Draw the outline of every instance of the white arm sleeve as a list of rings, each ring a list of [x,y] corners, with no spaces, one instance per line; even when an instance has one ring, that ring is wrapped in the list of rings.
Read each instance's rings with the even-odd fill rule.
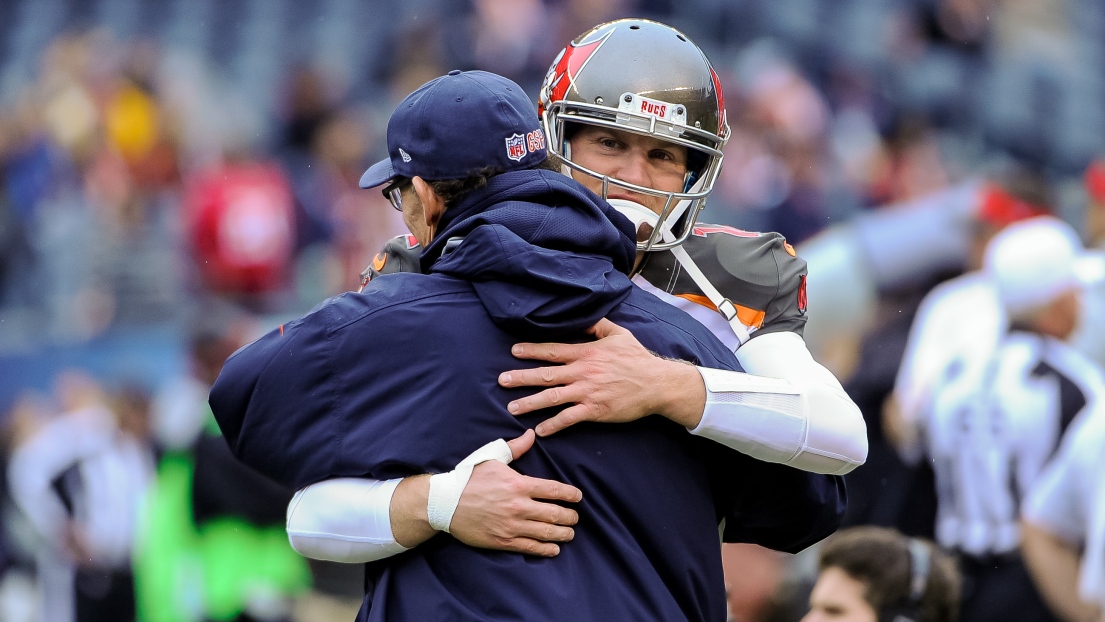
[[[386,558],[408,550],[395,541],[390,522],[390,505],[392,496],[401,479],[381,481],[371,479],[341,478],[324,481],[308,486],[295,494],[288,507],[286,528],[291,546],[303,556],[315,559],[349,563],[362,563]]]
[[[361,563],[383,559],[409,550],[396,542],[391,526],[390,513],[391,498],[402,478],[383,481],[366,478],[337,478],[308,486],[295,494],[288,507],[286,529],[292,548],[303,556],[316,559],[349,563]],[[427,513],[430,525],[435,529],[447,532],[461,496],[475,466],[485,461],[496,460],[508,465],[512,460],[511,450],[505,440],[497,439],[481,447],[461,461],[453,471],[431,476],[427,504]]]
[[[706,386],[707,398],[702,420],[691,432],[716,441],[760,460],[786,464],[805,471],[828,474],[845,474],[865,462],[868,449],[865,423],[859,410],[830,371],[814,361],[799,335],[788,332],[761,335],[743,345],[735,354],[747,373],[698,368]]]

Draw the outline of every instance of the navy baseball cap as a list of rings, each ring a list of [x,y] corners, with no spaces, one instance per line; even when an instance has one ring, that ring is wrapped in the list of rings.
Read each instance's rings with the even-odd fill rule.
[[[360,188],[370,188],[382,185],[399,176],[410,178],[416,176],[429,180],[462,179],[485,167],[496,167],[508,171],[528,168],[542,162],[547,156],[545,138],[535,107],[520,86],[506,78],[489,72],[454,70],[425,84],[404,99],[392,114],[387,127],[388,158],[371,166],[360,179]]]

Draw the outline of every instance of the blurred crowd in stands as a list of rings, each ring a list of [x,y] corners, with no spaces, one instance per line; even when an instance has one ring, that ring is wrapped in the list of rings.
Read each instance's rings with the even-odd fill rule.
[[[83,620],[352,620],[361,592],[359,569],[307,563],[287,548],[282,515],[290,495],[233,463],[206,406],[206,392],[229,352],[330,296],[357,288],[361,271],[388,238],[405,232],[401,218],[378,193],[358,190],[357,179],[385,150],[383,131],[394,104],[419,85],[452,69],[484,68],[513,78],[534,94],[553,57],[571,38],[604,20],[627,16],[652,17],[681,29],[705,50],[720,75],[732,131],[720,180],[702,220],[786,234],[810,263],[811,351],[835,371],[868,420],[870,462],[849,476],[850,525],[877,524],[949,545],[937,530],[942,472],[926,459],[924,414],[902,414],[900,366],[920,302],[934,286],[963,272],[985,268],[986,242],[1006,225],[1048,212],[1073,226],[1082,242],[1105,246],[1105,168],[1086,170],[1105,149],[1105,4],[1092,0],[450,0],[294,2],[290,0],[12,0],[0,4],[0,420],[4,435],[0,506],[0,620],[68,621],[80,608]],[[804,614],[814,560],[735,545],[726,549],[733,620],[796,620]],[[1056,339],[1081,340],[1079,368],[1094,376],[1105,359],[1105,333],[1088,332],[1082,324]],[[993,565],[1017,554],[1015,545],[985,550],[962,564]],[[926,405],[940,400],[941,382],[909,386]],[[919,258],[894,276],[880,272],[897,254]],[[1080,304],[1101,319],[1103,294],[1091,291]],[[1010,313],[998,322],[1000,336],[1026,318]],[[1028,480],[1017,482],[1016,505],[1032,492]],[[987,361],[1005,351],[995,343],[979,355]],[[847,272],[856,261],[869,267],[865,276]],[[1047,456],[1063,454],[1057,434]],[[820,277],[834,292],[818,293]]]

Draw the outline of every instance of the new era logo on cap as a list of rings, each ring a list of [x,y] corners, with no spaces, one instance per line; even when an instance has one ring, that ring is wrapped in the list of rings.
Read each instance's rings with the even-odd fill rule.
[[[545,137],[534,105],[516,83],[495,74],[481,71],[453,71],[423,85],[400,103],[388,123],[387,137],[389,158],[370,167],[361,178],[360,187],[369,188],[382,185],[397,177],[420,177],[428,181],[466,178],[475,171],[490,168],[505,172],[528,168],[542,162],[547,154]]]

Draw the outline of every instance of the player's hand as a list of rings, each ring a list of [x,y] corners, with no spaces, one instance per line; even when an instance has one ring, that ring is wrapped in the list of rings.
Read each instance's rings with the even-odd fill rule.
[[[464,489],[450,525],[450,533],[460,541],[474,547],[509,551],[547,557],[556,556],[560,550],[558,542],[568,542],[574,538],[574,530],[571,526],[578,522],[578,513],[574,510],[543,501],[579,502],[583,495],[578,488],[559,482],[525,476],[499,461],[492,460],[477,465]],[[507,442],[515,460],[531,448],[535,439],[533,431],[527,430],[523,435]]]
[[[522,343],[514,345],[512,352],[517,358],[541,360],[560,364],[552,367],[508,371],[500,375],[499,384],[505,387],[537,386],[551,388],[510,403],[507,408],[513,415],[521,415],[541,409],[568,404],[572,405],[536,427],[537,435],[547,436],[583,421],[604,422],[629,422],[651,414],[661,414],[688,427],[694,427],[701,418],[705,397],[705,388],[701,377],[693,366],[659,357],[650,352],[627,330],[604,318],[588,331],[598,339],[584,344]]]

